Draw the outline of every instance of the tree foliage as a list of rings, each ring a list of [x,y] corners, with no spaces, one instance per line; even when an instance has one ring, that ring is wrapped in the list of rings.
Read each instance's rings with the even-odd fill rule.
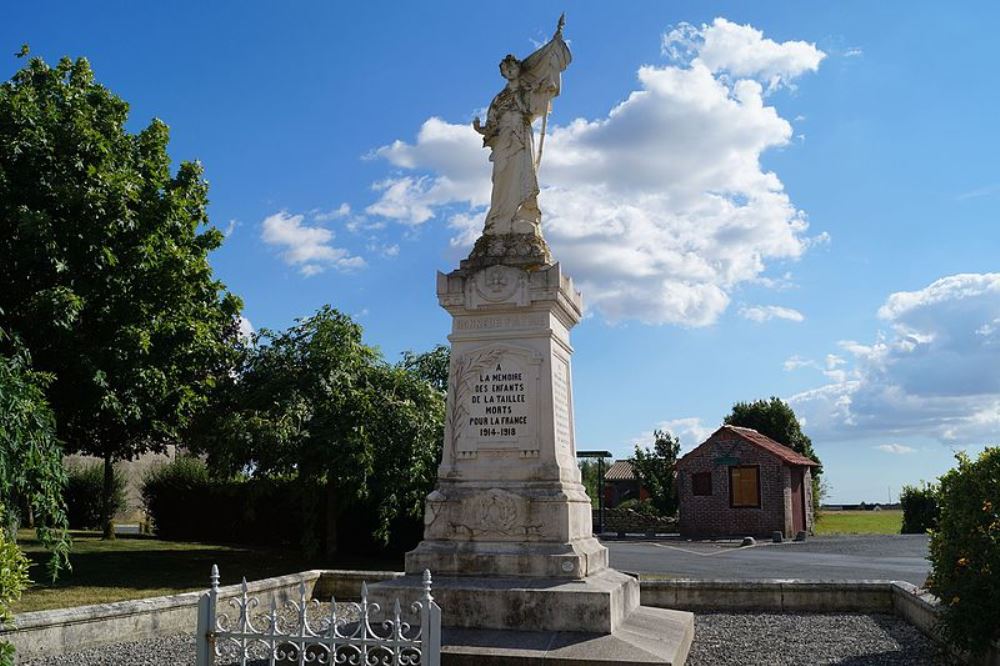
[[[739,402],[733,405],[731,413],[724,418],[724,424],[751,428],[772,439],[819,463],[820,461],[813,449],[811,439],[804,434],[795,413],[789,405],[776,396],[766,400],[762,399],[751,402]]]
[[[962,649],[978,652],[986,650],[991,642],[1000,639],[1000,508],[1000,447],[988,447],[974,461],[964,453],[957,454],[958,465],[940,478],[937,495],[940,511],[937,528],[931,534],[929,557],[932,567],[929,589],[945,606],[941,630],[949,642]]]
[[[402,515],[421,516],[424,496],[432,487],[443,434],[444,395],[419,373],[403,365],[387,365],[376,350],[363,343],[361,327],[349,317],[327,306],[283,332],[262,329],[243,350],[241,366],[217,396],[216,402],[192,431],[191,443],[207,453],[210,467],[223,475],[250,469],[258,477],[295,477],[307,488],[321,481],[327,487],[329,518],[335,518],[348,509],[363,506],[373,514],[372,532],[385,542],[393,520]],[[304,534],[306,548],[313,551],[317,546],[318,529]],[[328,524],[326,532],[328,553],[335,530]]]
[[[447,393],[450,362],[450,347],[438,343],[430,352],[416,353],[409,351],[403,352],[402,367],[422,379],[428,382],[435,388],[443,393]]]
[[[903,513],[903,519],[901,533],[906,534],[924,534],[937,527],[939,513],[937,495],[937,487],[930,483],[922,483],[918,485],[904,485],[900,494],[900,502]]]
[[[230,365],[227,355],[237,337],[240,302],[213,277],[207,255],[223,241],[218,229],[206,229],[207,184],[198,163],[183,162],[173,174],[167,151],[168,127],[156,118],[136,135],[125,129],[129,105],[96,81],[87,60],[63,58],[54,68],[35,57],[0,88],[0,257],[0,307],[5,325],[21,335],[39,369],[55,377],[47,392],[66,449],[102,457],[109,475],[112,463],[172,444],[209,389]],[[110,503],[105,508],[106,531],[110,523]]]
[[[101,527],[104,510],[104,468],[102,462],[70,465],[67,471],[67,482],[64,494],[69,525],[74,529],[93,529]],[[125,473],[116,466],[113,477],[112,508],[113,513],[124,511],[127,507],[127,498],[126,494],[127,480]]]
[[[5,626],[12,619],[11,604],[19,600],[23,591],[31,582],[28,575],[29,561],[17,545],[13,538],[4,531],[0,529],[0,626]],[[7,641],[0,640],[0,666],[14,666],[14,646]],[[0,518],[5,517],[5,507],[0,504]]]
[[[651,505],[656,508],[660,515],[670,517],[676,514],[678,506],[677,490],[675,480],[675,468],[680,449],[679,440],[667,431],[655,430],[652,449],[636,445],[632,462],[634,470],[649,493]]]
[[[62,449],[55,436],[55,421],[43,391],[50,377],[32,370],[30,356],[17,339],[0,330],[0,504],[5,508],[1,514],[3,531],[13,548],[13,540],[18,525],[25,521],[21,511],[31,511],[40,541],[53,553],[47,565],[49,576],[54,580],[60,570],[68,565],[69,542],[66,530],[67,523],[62,494],[66,480],[62,464]]]

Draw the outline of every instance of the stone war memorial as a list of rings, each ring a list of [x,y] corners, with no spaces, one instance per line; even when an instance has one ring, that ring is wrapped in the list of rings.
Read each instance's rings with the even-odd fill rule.
[[[552,39],[522,61],[508,54],[499,65],[506,84],[491,102],[485,123],[478,118],[472,124],[492,153],[492,196],[482,235],[457,270],[437,276],[438,303],[452,315],[450,376],[443,453],[436,488],[426,499],[424,540],[406,556],[406,577],[370,586],[373,598],[415,600],[421,591],[421,573],[427,568],[434,576],[435,596],[443,611],[445,663],[509,664],[538,662],[593,664],[684,664],[694,633],[692,613],[640,606],[638,580],[609,567],[607,550],[592,534],[591,501],[582,484],[575,451],[570,330],[581,320],[581,296],[550,251],[542,234],[537,173],[544,143],[545,120],[572,58],[563,36],[563,17]],[[542,118],[542,129],[536,146],[532,123]]]

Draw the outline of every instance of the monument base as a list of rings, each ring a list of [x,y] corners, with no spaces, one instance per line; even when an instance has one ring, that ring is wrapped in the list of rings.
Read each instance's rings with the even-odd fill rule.
[[[612,568],[583,579],[434,576],[432,594],[442,610],[443,641],[442,664],[535,664],[545,660],[560,664],[602,665],[621,664],[684,664],[693,638],[694,622],[692,613],[639,606],[639,581]],[[388,607],[396,597],[405,609],[423,593],[421,576],[408,575],[400,578],[378,582],[368,587],[368,599]]]
[[[585,666],[615,666],[637,664],[652,664],[678,666],[685,663],[694,637],[693,614],[686,612],[647,607],[640,607],[633,611],[617,630],[609,634],[591,634],[578,632],[481,630],[450,628],[443,629],[442,666],[525,666],[543,664]]]
[[[417,575],[427,568],[433,572],[436,580],[439,576],[469,576],[470,572],[485,576],[557,578],[566,581],[588,577],[608,569],[608,551],[595,537],[587,536],[563,544],[530,542],[526,543],[478,541],[423,540],[415,550],[406,553],[406,573]]]

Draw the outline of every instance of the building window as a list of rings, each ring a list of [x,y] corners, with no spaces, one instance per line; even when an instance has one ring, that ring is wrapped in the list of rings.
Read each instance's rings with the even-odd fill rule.
[[[712,496],[712,476],[710,471],[691,474],[692,484],[692,494],[695,496]]]
[[[759,466],[731,466],[729,470],[730,484],[730,506],[735,507],[760,507],[760,477]]]

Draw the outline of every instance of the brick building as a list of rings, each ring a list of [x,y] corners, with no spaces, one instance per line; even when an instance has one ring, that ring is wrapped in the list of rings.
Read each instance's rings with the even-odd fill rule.
[[[812,468],[819,466],[810,459],[752,429],[726,425],[717,430],[703,443],[678,461],[678,492],[680,508],[679,530],[681,535],[698,537],[745,536],[768,537],[777,531],[790,538],[800,531],[812,532],[813,526],[812,503]]]

